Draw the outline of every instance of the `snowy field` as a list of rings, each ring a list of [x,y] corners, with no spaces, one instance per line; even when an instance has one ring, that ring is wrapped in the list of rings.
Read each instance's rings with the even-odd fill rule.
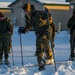
[[[13,69],[9,68],[8,69],[4,68],[1,66],[0,71],[0,75],[75,75],[75,63],[73,62],[72,62],[69,64],[56,64],[57,71],[55,73],[55,70],[54,65],[48,65],[44,66],[46,67],[46,70],[44,71],[38,71],[38,66],[34,67],[20,68],[18,67],[25,66],[30,66],[28,65],[32,66],[33,64],[37,64],[37,61],[35,56],[34,56],[36,49],[35,44],[36,44],[35,40],[36,42],[36,37],[33,31],[30,31],[30,32],[26,34],[22,34],[22,44],[23,60],[23,64],[22,62],[21,53],[20,40],[20,36],[17,31],[18,28],[14,28],[14,31],[12,39],[12,43],[13,47],[12,47],[14,59],[14,65],[13,62],[12,54],[10,54],[9,59]],[[61,31],[60,33],[56,33],[55,42],[54,55],[55,53],[55,61],[58,62],[65,62],[69,59],[70,51],[70,46],[69,41],[70,37],[69,36],[69,32],[67,31]]]

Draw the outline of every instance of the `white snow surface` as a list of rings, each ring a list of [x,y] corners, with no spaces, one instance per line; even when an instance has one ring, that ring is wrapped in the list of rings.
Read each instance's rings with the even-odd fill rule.
[[[21,53],[20,38],[20,36],[17,31],[18,31],[18,28],[16,27],[14,27],[14,32],[12,38],[12,46],[13,46],[11,51],[13,51],[14,61],[14,66],[13,64],[12,57],[12,53],[10,54],[9,59],[12,66],[13,67],[9,68],[6,69],[1,66],[0,71],[0,75],[75,75],[75,62],[71,62],[67,64],[56,64],[57,71],[55,71],[54,65],[47,65],[45,66],[46,70],[42,71],[38,71],[38,66],[34,67],[28,67],[24,68],[26,66],[32,66],[33,64],[37,64],[37,60],[36,56],[34,56],[36,49],[36,45],[35,47],[36,42],[34,41],[36,41],[36,37],[34,32],[32,31],[28,32],[30,33],[23,34],[21,35],[22,39],[21,37],[22,41],[22,45],[23,59],[23,63],[22,65]],[[70,48],[69,39],[70,39],[69,35],[70,35],[68,31],[62,31],[59,33],[56,32],[55,43],[54,54],[56,63],[57,62],[68,62],[68,61],[70,54]],[[20,68],[21,66],[22,68]]]

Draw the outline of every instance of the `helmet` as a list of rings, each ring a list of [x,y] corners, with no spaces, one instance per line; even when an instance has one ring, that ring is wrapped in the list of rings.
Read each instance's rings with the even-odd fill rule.
[[[4,15],[1,11],[0,13],[0,17],[4,17]]]
[[[27,9],[29,11],[31,7],[30,4],[26,3],[22,6],[22,9],[26,11]]]

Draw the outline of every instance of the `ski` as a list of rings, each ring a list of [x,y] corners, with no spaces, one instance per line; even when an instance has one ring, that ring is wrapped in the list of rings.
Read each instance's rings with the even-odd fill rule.
[[[68,61],[64,62],[56,62],[56,64],[67,64],[71,63],[71,61]]]
[[[41,64],[34,64],[26,66],[22,66],[21,68],[33,67],[37,66],[48,65],[53,65],[54,67],[54,63],[43,63]],[[68,64],[72,61],[67,61],[65,62],[56,62],[56,64]],[[19,67],[18,66],[18,68],[19,68]]]
[[[54,66],[54,63],[43,63],[41,64],[33,64],[25,66],[20,66],[16,68],[15,67],[11,67],[11,64],[7,65],[8,64],[4,64],[8,66],[9,69],[10,67],[10,70],[14,70],[13,69],[15,70],[19,68],[26,68],[39,66],[41,66],[45,65],[43,66],[50,65]],[[68,64],[69,64],[73,61],[66,61],[62,62],[56,62],[56,64],[63,64],[61,65]],[[7,67],[5,66],[3,66],[3,67],[7,69]]]
[[[41,63],[43,64],[33,64],[25,66],[21,66],[17,67],[17,70],[19,68],[26,68],[39,66],[46,65],[55,65],[52,63],[47,63],[49,64],[45,63]],[[15,67],[11,67],[10,69],[13,70],[11,69],[16,69]]]
[[[11,64],[4,64],[7,65],[10,69],[12,67]]]
[[[60,62],[61,61],[57,62],[55,63],[57,64],[69,64],[73,62],[75,63],[75,60],[71,61],[72,60],[68,60],[64,61]]]
[[[10,64],[6,64],[4,60],[3,60],[1,65],[0,66],[1,67],[6,68],[4,69],[10,68],[13,66],[9,63]]]
[[[1,66],[6,69],[13,67],[10,65],[12,64],[9,64],[3,63]]]
[[[9,67],[7,65],[3,64],[1,64],[0,67],[1,68],[7,69]]]

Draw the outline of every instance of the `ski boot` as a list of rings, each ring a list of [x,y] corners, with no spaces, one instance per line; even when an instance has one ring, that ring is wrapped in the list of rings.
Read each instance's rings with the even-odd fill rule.
[[[39,66],[38,70],[40,71],[45,70],[45,66]]]
[[[8,66],[10,63],[8,59],[5,59],[5,62]]]
[[[0,66],[2,63],[2,59],[0,59]]]
[[[74,61],[74,57],[70,57],[69,60],[70,61]]]

